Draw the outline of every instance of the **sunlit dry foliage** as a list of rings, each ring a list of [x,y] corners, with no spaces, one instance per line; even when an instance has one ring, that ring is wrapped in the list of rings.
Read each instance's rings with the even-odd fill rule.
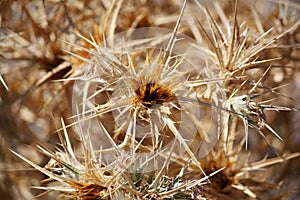
[[[300,188],[297,178],[299,166],[299,113],[300,85],[299,81],[300,39],[300,3],[291,0],[229,1],[188,0],[184,1],[166,0],[60,1],[51,0],[41,1],[18,0],[14,1],[0,1],[0,170],[0,197],[6,199],[143,199],[298,199]]]

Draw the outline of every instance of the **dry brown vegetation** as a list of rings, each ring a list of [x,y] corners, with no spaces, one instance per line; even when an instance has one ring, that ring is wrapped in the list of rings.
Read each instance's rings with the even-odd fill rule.
[[[258,1],[236,0],[189,0],[185,2],[178,0],[115,0],[111,1],[99,0],[91,1],[59,0],[1,0],[0,5],[0,198],[6,199],[177,199],[300,199],[300,159],[299,111],[300,105],[300,3],[296,0],[262,0]],[[96,84],[92,93],[80,85],[81,78],[94,68],[97,72]],[[143,165],[137,162],[141,153],[146,153]],[[88,122],[95,118],[98,123],[95,134],[95,127]],[[131,38],[123,43],[117,40],[125,35]],[[90,108],[90,99],[96,99]],[[103,145],[104,136],[108,145]],[[165,151],[159,151],[165,147],[169,148]],[[158,47],[152,44],[163,44]]]

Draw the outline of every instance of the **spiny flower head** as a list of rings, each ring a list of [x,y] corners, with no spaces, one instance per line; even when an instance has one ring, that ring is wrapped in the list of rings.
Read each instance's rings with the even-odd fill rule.
[[[284,68],[285,64],[283,60],[284,56],[284,52],[276,54],[271,53],[271,49],[278,49],[283,39],[295,34],[299,28],[299,21],[295,21],[286,26],[282,31],[274,31],[274,28],[268,27],[268,30],[264,30],[264,26],[263,19],[259,18],[258,14],[254,11],[248,15],[246,19],[240,20],[240,9],[249,7],[248,3],[235,1],[231,6],[230,14],[225,14],[223,9],[221,3],[217,2],[211,10],[206,9],[196,2],[199,9],[203,11],[204,16],[206,16],[206,22],[198,20],[198,29],[204,38],[197,37],[200,43],[207,46],[207,55],[218,70],[216,78],[220,80],[218,84],[222,85],[221,90],[225,93],[224,97],[225,101],[221,103],[224,110],[226,110],[223,114],[223,123],[230,128],[229,120],[234,117],[239,117],[244,125],[246,141],[246,148],[248,144],[248,128],[250,127],[255,129],[266,139],[262,131],[265,128],[282,140],[280,136],[267,122],[265,110],[298,110],[288,107],[275,105],[269,102],[274,102],[274,99],[278,99],[283,96],[279,91],[280,86],[274,84],[270,79],[266,79],[267,73],[272,73],[279,64]],[[223,139],[228,141],[228,128],[224,128]],[[250,18],[255,21],[255,28],[251,27],[253,25]],[[195,14],[196,19],[202,16]],[[293,19],[295,14],[293,11],[291,14]],[[282,4],[277,6],[281,8]],[[289,7],[289,3],[285,6]]]
[[[199,65],[204,61],[192,60],[198,50],[194,48],[192,39],[178,33],[178,29],[181,15],[173,31],[156,28],[143,28],[115,35],[113,38],[109,38],[101,45],[96,44],[93,39],[82,38],[94,46],[95,51],[78,46],[74,46],[80,49],[85,50],[90,54],[89,59],[83,58],[86,64],[81,66],[82,76],[76,79],[73,96],[76,121],[73,124],[78,128],[80,137],[90,151],[96,152],[96,158],[102,158],[109,163],[124,158],[130,163],[138,163],[145,169],[153,170],[158,168],[166,161],[174,160],[176,156],[183,154],[187,155],[197,164],[196,155],[200,154],[205,155],[216,142],[219,124],[209,124],[214,119],[216,123],[219,112],[211,109],[208,102],[204,103],[198,100],[198,94],[202,86],[208,84],[216,84],[203,80],[200,84],[196,81],[207,76],[204,69],[208,66]],[[111,122],[107,123],[109,118]]]
[[[128,53],[124,56],[118,58],[113,54],[107,54],[106,49],[99,48],[95,55],[96,57],[99,52],[102,54],[101,60],[96,60],[96,64],[90,63],[90,66],[96,67],[100,67],[99,80],[95,87],[96,91],[85,99],[81,100],[86,105],[85,101],[91,99],[95,94],[96,106],[87,110],[80,110],[82,123],[93,118],[98,118],[102,130],[102,138],[110,137],[114,139],[113,146],[124,150],[130,148],[132,154],[141,150],[151,152],[164,146],[169,144],[171,140],[175,138],[183,144],[185,150],[189,149],[187,142],[182,138],[187,137],[193,138],[197,131],[198,124],[193,120],[198,118],[199,104],[196,98],[195,88],[189,87],[189,73],[185,72],[185,68],[191,68],[188,63],[178,56],[170,57],[166,57],[166,52],[159,52],[153,57],[144,51],[132,54]],[[107,124],[104,120],[108,117],[113,118],[113,124]],[[93,145],[99,144],[99,139],[97,140],[92,136]],[[146,62],[140,59],[146,56]],[[102,147],[92,147],[99,150]],[[182,124],[181,120],[188,124]],[[91,134],[86,132],[80,134]],[[81,103],[76,103],[76,105],[81,105]],[[101,137],[98,132],[97,137]],[[83,135],[82,138],[87,137]]]

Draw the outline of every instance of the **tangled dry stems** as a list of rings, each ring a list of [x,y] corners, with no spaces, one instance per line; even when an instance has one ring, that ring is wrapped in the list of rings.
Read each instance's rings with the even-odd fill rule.
[[[148,2],[140,1],[114,1],[110,3],[103,1],[88,2],[84,1],[79,3],[47,1],[43,2],[23,0],[19,3],[10,1],[1,4],[1,77],[1,117],[3,122],[10,121],[8,125],[1,125],[1,153],[1,170],[5,176],[3,183],[8,182],[16,185],[11,191],[1,184],[1,192],[8,198],[33,198],[33,194],[29,190],[29,185],[40,185],[31,177],[26,176],[24,185],[18,183],[10,164],[19,162],[9,156],[8,147],[19,153],[14,153],[49,178],[42,185],[35,188],[46,190],[45,194],[51,191],[63,198],[78,199],[222,199],[228,198],[245,199],[269,198],[268,195],[275,194],[275,198],[286,198],[299,195],[299,185],[292,189],[294,181],[287,175],[297,173],[297,170],[280,171],[279,164],[299,156],[299,149],[290,147],[287,140],[298,134],[287,125],[278,123],[288,115],[273,111],[297,111],[299,94],[290,92],[289,85],[299,88],[297,80],[299,60],[299,5],[291,1],[264,1],[253,3],[242,1],[227,4],[222,1],[202,4],[196,1],[188,1],[182,16],[179,14],[183,3],[175,1]],[[69,127],[75,127],[70,109],[72,83],[88,64],[102,64],[99,59],[105,60],[114,64],[120,73],[116,80],[122,79],[122,70],[129,70],[141,72],[135,79],[131,79],[129,85],[133,86],[126,104],[131,107],[123,112],[132,117],[125,124],[121,114],[117,118],[122,127],[113,131],[105,120],[101,121],[101,131],[110,136],[114,151],[127,151],[136,152],[137,147],[141,151],[150,151],[164,145],[169,140],[162,140],[157,132],[152,132],[153,138],[149,140],[136,140],[124,131],[137,122],[131,119],[143,119],[146,124],[150,111],[156,109],[157,118],[163,116],[163,124],[168,127],[163,134],[177,138],[187,153],[182,156],[168,154],[164,155],[165,161],[160,169],[148,173],[142,168],[133,168],[137,171],[127,171],[135,162],[126,154],[120,154],[116,162],[110,165],[101,160],[101,149],[90,148],[89,141],[78,140],[78,133]],[[174,33],[183,33],[198,42],[195,48],[199,53],[196,57],[186,58],[194,60],[205,69],[200,75],[192,71],[184,72],[189,75],[176,74],[171,78],[165,75],[165,80],[154,78],[155,74],[140,67],[145,65],[144,60],[159,60],[160,66],[166,63],[165,57],[173,58],[171,54],[150,53],[144,50],[123,56],[107,53],[103,45],[106,39],[130,28],[148,27],[149,26],[171,28]],[[215,110],[219,117],[214,121],[217,143],[207,155],[202,155],[204,148],[197,148],[198,142],[206,139],[206,131],[198,132],[194,142],[187,144],[178,131],[178,116],[168,117],[176,110],[182,112],[186,107],[175,104],[183,100],[191,91],[196,91],[196,97],[204,108]],[[108,110],[112,112],[112,108],[123,108],[114,101],[110,101],[111,90],[116,88],[108,72],[104,84],[100,83],[98,118]],[[29,160],[25,150],[19,150],[24,143],[32,145],[39,143],[38,150],[44,157],[36,155]],[[57,139],[52,133],[62,124],[64,128],[58,133],[60,145],[56,148],[47,144],[47,138],[53,145]],[[178,100],[174,95],[179,88],[183,90],[189,88]],[[137,11],[133,8],[136,2],[142,8]],[[285,176],[290,178],[291,184],[286,186]],[[275,180],[278,170],[283,175]],[[173,64],[181,64],[180,60],[174,59]],[[110,56],[114,57],[119,62],[111,61]],[[156,104],[160,104],[159,108],[151,108]],[[177,40],[169,43],[175,45]],[[160,157],[154,153],[152,157]],[[62,80],[53,83],[52,80]],[[205,130],[205,124],[200,127]]]

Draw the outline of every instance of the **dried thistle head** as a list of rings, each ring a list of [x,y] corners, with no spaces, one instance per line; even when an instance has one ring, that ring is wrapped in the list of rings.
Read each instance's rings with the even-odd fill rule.
[[[279,167],[284,168],[284,163],[288,162],[290,159],[294,159],[300,156],[299,152],[293,153],[289,153],[279,157],[268,158],[264,157],[263,159],[254,161],[251,153],[244,152],[242,148],[246,140],[243,140],[232,148],[228,144],[227,149],[224,149],[224,144],[222,144],[222,140],[220,140],[215,149],[211,151],[207,156],[199,161],[206,174],[210,174],[213,172],[219,172],[208,178],[209,182],[195,186],[191,188],[194,193],[200,190],[203,197],[210,199],[229,199],[233,198],[242,199],[252,199],[263,198],[268,194],[274,192],[287,197],[295,194],[282,191],[282,182],[277,179],[273,176],[275,172]],[[191,172],[186,174],[186,179],[191,179],[190,176],[200,180],[202,177],[196,167],[191,164]]]
[[[266,31],[264,22],[257,13],[252,8],[259,5],[235,1],[230,7],[217,1],[210,9],[203,8],[199,3],[195,2],[206,17],[208,23],[198,20],[198,32],[196,28],[196,24],[190,23],[193,26],[192,31],[198,41],[207,48],[202,46],[198,48],[206,51],[207,60],[215,65],[217,69],[217,77],[211,77],[220,80],[219,83],[222,87],[217,88],[221,93],[225,93],[225,100],[222,107],[227,111],[228,115],[224,114],[223,123],[227,124],[229,119],[236,116],[242,119],[245,129],[247,139],[248,137],[248,127],[257,129],[260,134],[265,137],[261,131],[265,128],[281,139],[279,135],[267,122],[265,110],[298,110],[287,106],[283,106],[279,104],[273,106],[274,99],[280,99],[283,95],[279,92],[280,86],[272,80],[271,74],[275,72],[278,65],[289,68],[283,59],[285,55],[284,51],[274,55],[272,50],[277,51],[281,45],[282,39],[288,37],[296,33],[299,27],[299,21],[295,21],[286,25],[280,32],[273,30],[276,28],[270,28]],[[228,128],[224,128],[223,140],[228,140]],[[245,9],[245,12],[249,12],[246,19],[241,13],[241,9]],[[202,16],[195,14],[196,21]],[[279,3],[274,5],[281,8],[283,6]],[[295,12],[291,12],[292,19],[295,17]],[[287,46],[285,50],[288,51],[292,49]],[[292,5],[286,4],[288,8]]]
[[[38,150],[47,157],[51,158],[45,167],[41,167],[17,153],[14,153],[33,167],[48,176],[49,178],[43,181],[49,185],[36,187],[36,189],[55,191],[60,191],[60,198],[67,198],[74,199],[72,198],[89,199],[111,199],[108,197],[114,193],[113,183],[115,179],[113,176],[114,171],[110,168],[106,168],[99,162],[95,161],[90,153],[86,151],[85,152],[83,160],[76,155],[75,154],[72,147],[63,122],[63,127],[64,135],[60,134],[61,144],[61,148],[57,148],[57,152],[54,152],[45,147],[38,146]],[[43,193],[39,195],[40,197],[46,193]]]
[[[107,40],[100,46],[92,39],[82,38],[94,46],[95,50],[85,49],[90,55],[89,59],[84,58],[86,65],[81,65],[82,76],[77,79],[74,92],[74,108],[76,112],[77,121],[73,124],[80,130],[79,135],[87,147],[94,150],[99,149],[96,157],[104,156],[108,163],[113,160],[111,154],[122,157],[123,150],[134,159],[152,169],[157,168],[163,160],[167,159],[168,154],[185,154],[197,164],[196,154],[201,150],[203,155],[217,142],[208,138],[212,137],[216,138],[218,124],[210,125],[212,118],[217,118],[213,115],[214,110],[207,106],[208,102],[202,102],[198,100],[198,90],[207,82],[197,83],[198,78],[206,75],[198,65],[191,58],[196,54],[190,38],[178,33],[178,28],[182,13],[175,28],[172,32],[156,28],[146,28],[119,34]],[[206,140],[199,146],[199,140]],[[93,132],[86,132],[86,127]],[[107,119],[111,119],[111,123],[107,123]],[[177,156],[172,156],[173,161]],[[213,81],[206,84],[214,84]],[[80,49],[84,48],[74,45]],[[207,146],[202,144],[208,142]],[[99,141],[99,137],[104,139]],[[206,122],[202,124],[202,120]]]

